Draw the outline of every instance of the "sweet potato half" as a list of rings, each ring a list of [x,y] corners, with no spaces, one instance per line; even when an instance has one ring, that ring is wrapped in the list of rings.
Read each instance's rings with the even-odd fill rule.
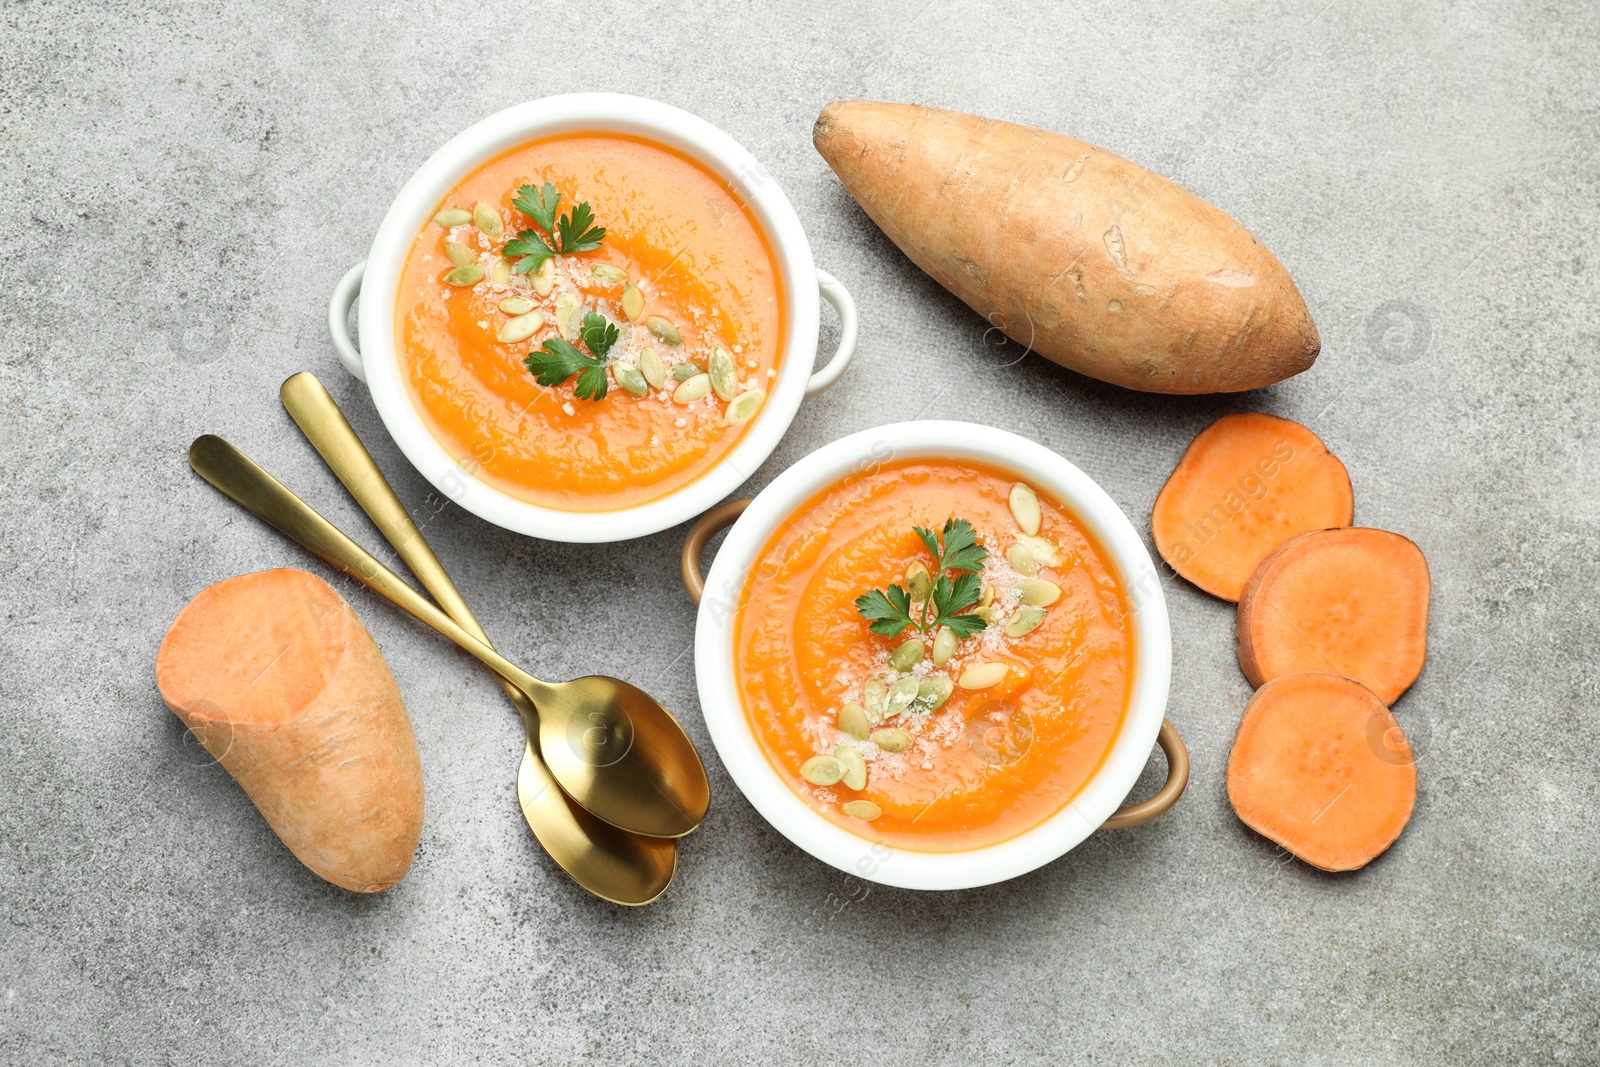
[[[157,685],[165,702],[241,786],[286,846],[311,870],[339,887],[374,893],[395,884],[408,871],[422,833],[424,808],[422,769],[412,727],[386,661],[350,606],[322,579],[297,569],[278,569],[226,579],[203,590],[179,613],[160,646],[156,664]]]
[[[814,145],[869,216],[915,263],[1013,340],[1074,371],[1135,390],[1183,394],[1243,391],[1275,383],[1310,367],[1320,350],[1320,339],[1304,301],[1283,265],[1250,233],[1222,211],[1147,169],[1084,141],[1048,131],[928,107],[868,101],[829,103],[814,124]]]

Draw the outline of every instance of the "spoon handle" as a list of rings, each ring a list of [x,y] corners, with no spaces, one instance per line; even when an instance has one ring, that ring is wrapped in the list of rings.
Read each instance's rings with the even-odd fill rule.
[[[492,648],[489,638],[376,463],[325,387],[313,373],[304,370],[286,379],[280,389],[280,400],[305,436],[443,611],[466,631]],[[527,695],[514,684],[496,675],[497,681],[530,727],[536,730],[537,710]]]
[[[224,439],[210,434],[196,438],[188,454],[194,470],[220,491],[306,549],[354,577],[369,588],[445,636],[519,688],[540,688],[540,684],[439,610],[285,486]]]
[[[312,445],[443,611],[469,632],[488,644],[487,636],[398,497],[330,394],[314,374],[305,370],[286,379],[280,389],[281,402]]]

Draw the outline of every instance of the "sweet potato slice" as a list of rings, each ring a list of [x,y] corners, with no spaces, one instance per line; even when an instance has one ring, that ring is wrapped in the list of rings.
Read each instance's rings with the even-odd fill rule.
[[[278,569],[226,579],[203,590],[179,614],[160,645],[156,665],[157,684],[164,701],[242,787],[286,846],[317,875],[346,889],[373,893],[395,884],[408,870],[421,836],[424,805],[420,761],[412,727],[390,671],[375,643],[347,603],[323,580],[302,570]]]
[[[1151,517],[1152,533],[1160,554],[1180,575],[1204,590],[1225,600],[1237,601],[1249,577],[1265,557],[1288,538],[1308,531],[1349,525],[1353,518],[1353,489],[1344,466],[1309,429],[1292,421],[1261,413],[1235,413],[1220,418],[1196,436],[1158,496]]]
[[[1258,686],[1286,674],[1307,671],[1335,672],[1360,682],[1390,705],[1418,678],[1425,659],[1430,588],[1428,566],[1420,549],[1407,538],[1388,531],[1358,527],[1305,533],[1286,542],[1263,562],[1247,583],[1237,610],[1236,637],[1240,665],[1251,683]]]
[[[1414,808],[1416,789],[1415,762],[1407,738],[1386,706],[1364,686],[1336,674],[1301,673],[1283,676],[1262,687],[1247,706],[1229,758],[1227,784],[1229,799],[1241,821],[1308,863],[1329,872],[1358,869],[1386,850],[1404,830]]]

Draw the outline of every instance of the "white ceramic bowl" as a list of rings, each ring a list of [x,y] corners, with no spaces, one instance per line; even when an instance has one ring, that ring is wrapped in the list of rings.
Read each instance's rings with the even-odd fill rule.
[[[832,866],[875,882],[909,889],[946,890],[978,886],[1010,879],[1058,858],[1103,825],[1134,825],[1166,810],[1181,792],[1187,777],[1187,757],[1174,729],[1163,725],[1170,680],[1171,654],[1168,614],[1157,573],[1140,537],[1111,497],[1077,467],[1041,445],[989,426],[922,420],[855,433],[813,452],[776,478],[745,509],[717,553],[700,597],[695,644],[697,681],[703,713],[715,747],[738,787],[760,813],[791,842]],[[746,579],[772,534],[815,494],[849,476],[883,463],[916,458],[974,460],[1002,467],[1068,507],[1107,550],[1133,610],[1135,641],[1133,683],[1124,723],[1103,766],[1067,806],[1036,827],[999,844],[961,852],[921,852],[872,843],[833,824],[798,797],[772,767],[751,731],[736,685],[734,636]],[[1146,764],[1159,735],[1170,766],[1169,782],[1158,798],[1117,813]],[[691,535],[684,559],[685,578],[694,596],[699,562],[690,559],[739,506],[730,504],[707,516]]]
[[[337,285],[330,306],[328,327],[345,369],[367,383],[384,425],[409,460],[442,494],[489,522],[522,533],[564,542],[614,541],[647,535],[694,517],[735,490],[770,454],[790,424],[802,400],[834,385],[854,353],[858,321],[853,300],[837,281],[815,267],[808,241],[789,202],[765,169],[727,134],[693,115],[663,103],[625,95],[590,93],[550,97],[521,104],[484,119],[446,143],[405,183],[381,223],[365,262],[351,269]],[[757,418],[734,447],[701,476],[672,493],[639,506],[603,512],[571,512],[539,506],[511,496],[474,476],[471,456],[454,459],[426,427],[403,380],[394,337],[395,307],[401,273],[413,240],[451,189],[479,166],[507,150],[556,134],[607,131],[641,137],[680,151],[723,179],[750,209],[776,255],[788,322],[782,345],[779,375]],[[839,348],[826,366],[813,374],[820,314],[819,294],[837,309],[841,323]],[[347,315],[359,295],[359,352],[349,339]]]

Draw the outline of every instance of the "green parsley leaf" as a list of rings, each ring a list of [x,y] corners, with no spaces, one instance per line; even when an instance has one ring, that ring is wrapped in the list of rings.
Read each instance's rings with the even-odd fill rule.
[[[605,316],[590,311],[585,317],[581,332],[581,336],[584,343],[596,357],[603,359],[619,338],[619,330]]]
[[[855,603],[859,614],[870,621],[871,631],[890,637],[896,636],[909,626],[924,633],[946,625],[961,638],[970,637],[986,628],[986,621],[977,615],[961,614],[978,602],[981,596],[981,577],[978,571],[987,556],[987,550],[976,543],[976,533],[967,521],[951,517],[944,525],[941,537],[928,528],[912,528],[936,562],[931,574],[936,576],[930,595],[918,613],[913,614],[909,593],[899,585],[890,585],[887,591],[872,590],[858,598]]]
[[[575,388],[575,396],[580,399],[591,400],[602,400],[607,393],[608,381],[604,364],[586,367],[579,373]]]
[[[561,254],[565,255],[599,248],[606,234],[605,228],[593,225],[594,217],[588,203],[584,201],[558,220],[557,227]]]
[[[550,257],[592,250],[600,247],[606,233],[605,228],[594,225],[593,211],[587,202],[580,203],[558,219],[556,213],[561,197],[554,184],[546,182],[539,188],[526,184],[519,186],[512,202],[514,207],[532,220],[545,234],[532,229],[519,230],[515,239],[508,242],[503,250],[505,255],[516,259],[513,269],[515,273],[526,274],[539,269]]]
[[[981,580],[979,574],[972,572],[960,573],[953,582],[950,578],[942,576],[938,579],[932,594],[933,609],[936,613],[935,621],[931,624],[933,628],[947,624],[961,612],[977,603],[981,596]]]
[[[520,274],[534,272],[556,253],[535,230],[521,230],[515,239],[508,242],[503,250],[506,257],[519,257],[513,265],[513,272]]]
[[[974,636],[986,628],[986,623],[982,618],[971,614],[962,614],[948,617],[944,621],[942,625],[948,626],[958,637],[963,639]]]
[[[940,559],[941,568],[969,572],[977,570],[987,557],[987,550],[976,544],[976,533],[967,521],[950,518],[943,527],[943,554]]]
[[[515,208],[527,215],[548,233],[553,233],[555,228],[555,213],[561,196],[553,184],[546,182],[541,189],[525,184],[519,187],[512,203]]]
[[[598,400],[605,396],[607,387],[605,360],[585,355],[562,338],[549,338],[543,342],[541,349],[531,352],[524,362],[525,368],[534,375],[538,384],[544,386],[556,386],[565,382],[575,374],[580,376],[575,390],[578,398]]]
[[[874,632],[889,637],[894,637],[907,627],[914,625],[910,612],[910,600],[908,592],[899,585],[891,584],[887,591],[873,590],[859,597],[855,602],[859,613],[866,619],[873,620],[869,628]]]

